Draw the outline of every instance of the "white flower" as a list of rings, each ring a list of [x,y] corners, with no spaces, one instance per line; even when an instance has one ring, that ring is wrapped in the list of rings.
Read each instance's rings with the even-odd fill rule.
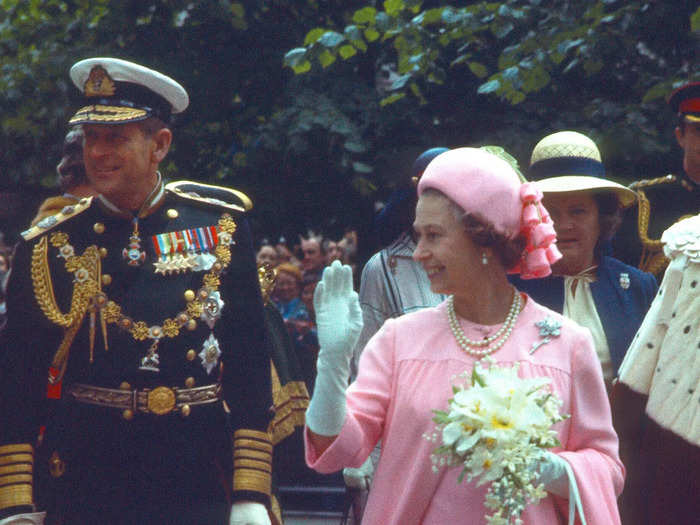
[[[461,466],[460,482],[464,477],[478,485],[490,483],[484,505],[495,512],[486,518],[490,525],[521,523],[519,517],[527,504],[536,502],[546,496],[542,487],[536,483],[536,468],[543,455],[543,449],[558,445],[556,432],[551,428],[553,424],[566,418],[558,413],[562,402],[548,390],[549,378],[519,378],[517,364],[511,367],[498,367],[491,360],[489,368],[483,368],[480,363],[476,363],[469,382],[454,389],[454,396],[449,402],[447,411],[435,411],[435,420],[441,441],[432,458],[433,470],[438,473],[440,466]]]

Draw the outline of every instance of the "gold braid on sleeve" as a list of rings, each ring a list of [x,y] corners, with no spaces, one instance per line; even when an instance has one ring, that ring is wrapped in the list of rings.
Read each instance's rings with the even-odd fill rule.
[[[234,464],[233,491],[250,491],[262,493],[269,497],[271,492],[271,477],[273,448],[268,433],[249,429],[239,429],[234,433],[233,444]]]
[[[0,510],[18,506],[33,505],[33,476],[34,454],[32,444],[11,444],[0,446]]]

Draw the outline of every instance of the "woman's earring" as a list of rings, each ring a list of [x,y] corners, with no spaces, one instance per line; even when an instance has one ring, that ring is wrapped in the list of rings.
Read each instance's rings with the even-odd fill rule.
[[[488,257],[486,252],[482,252],[482,257],[481,259],[482,265],[487,265],[488,263]]]

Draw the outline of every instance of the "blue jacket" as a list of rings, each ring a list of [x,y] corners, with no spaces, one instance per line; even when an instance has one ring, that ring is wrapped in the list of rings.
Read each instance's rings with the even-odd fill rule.
[[[607,339],[615,375],[633,338],[637,331],[657,291],[657,282],[653,275],[623,263],[615,258],[603,256],[597,270],[597,280],[590,285],[595,305]],[[513,276],[510,281],[520,290],[525,292],[537,302],[557,312],[562,313],[564,301],[564,278],[560,276],[552,276],[542,279],[524,280]],[[623,288],[620,281],[622,272],[629,275],[629,287]]]

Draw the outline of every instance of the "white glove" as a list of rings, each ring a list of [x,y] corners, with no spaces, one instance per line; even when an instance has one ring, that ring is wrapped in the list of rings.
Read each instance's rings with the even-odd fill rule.
[[[556,495],[564,498],[568,498],[569,490],[569,484],[566,469],[567,462],[557,455],[549,451],[545,451],[544,458],[540,463],[538,467],[539,474],[538,481],[544,485],[545,490]]]
[[[43,525],[46,516],[46,512],[36,512],[34,513],[25,513],[11,516],[4,519],[0,521],[0,525]]]
[[[272,525],[266,508],[262,503],[247,501],[241,501],[239,502],[233,503],[230,518],[229,525]]]
[[[343,475],[346,487],[364,490],[368,490],[374,473],[374,464],[371,456],[358,468],[347,467],[343,469]]]
[[[539,466],[539,480],[544,486],[545,490],[553,494],[569,500],[569,524],[574,524],[576,512],[577,512],[583,525],[587,525],[583,511],[577,484],[573,471],[567,461],[556,454],[549,451],[545,451],[544,459]]]
[[[317,361],[317,372],[313,395],[306,413],[306,423],[310,430],[319,435],[333,436],[338,434],[343,425],[345,417],[345,391],[348,385],[349,367],[353,352],[363,326],[362,314],[357,293],[353,291],[352,272],[350,267],[335,260],[331,265],[325,268],[322,279],[318,284],[314,293],[314,304],[319,344],[319,353]]]

